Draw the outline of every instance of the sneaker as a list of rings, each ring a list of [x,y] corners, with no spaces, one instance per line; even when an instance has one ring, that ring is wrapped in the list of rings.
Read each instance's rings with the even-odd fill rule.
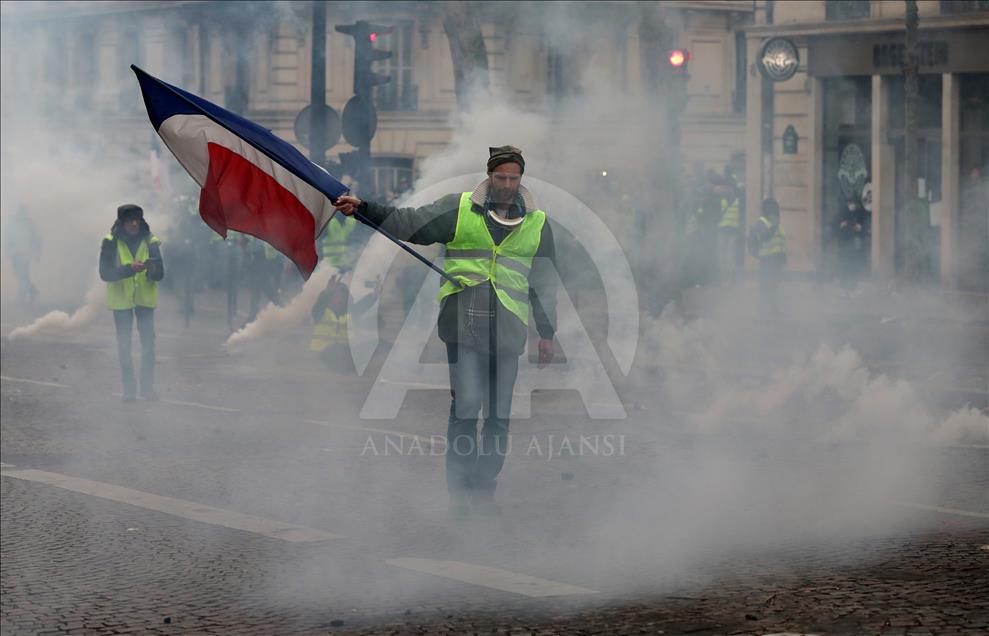
[[[122,401],[125,403],[129,403],[136,402],[136,396],[133,394],[124,394],[122,397]]]

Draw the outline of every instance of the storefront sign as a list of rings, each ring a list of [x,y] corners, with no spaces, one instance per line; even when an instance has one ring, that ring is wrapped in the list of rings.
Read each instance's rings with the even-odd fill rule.
[[[808,53],[807,66],[809,75],[819,77],[901,74],[905,55],[904,34],[899,32],[864,34],[824,35],[808,39]],[[989,29],[975,28],[950,30],[921,30],[918,40],[918,65],[921,73],[960,73],[989,71]]]
[[[786,38],[775,37],[768,40],[763,44],[758,60],[760,70],[768,78],[774,81],[785,81],[795,74],[799,65],[799,54],[794,44]]]
[[[877,69],[892,68],[898,70],[902,69],[905,59],[905,43],[883,43],[873,45],[873,64]],[[938,41],[934,42],[922,42],[917,45],[917,54],[918,65],[922,67],[945,66],[949,65],[949,49],[947,41]]]

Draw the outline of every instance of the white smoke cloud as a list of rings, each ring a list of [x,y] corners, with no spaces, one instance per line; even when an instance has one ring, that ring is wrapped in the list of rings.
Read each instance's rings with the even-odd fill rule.
[[[8,336],[10,340],[32,336],[42,333],[59,334],[64,335],[78,332],[88,325],[105,310],[106,286],[96,279],[87,292],[83,305],[74,311],[71,315],[64,311],[56,310],[49,312],[28,325],[15,328]]]
[[[311,310],[319,296],[336,270],[324,262],[320,264],[303,286],[301,291],[284,306],[269,303],[260,310],[254,320],[232,334],[225,343],[226,348],[232,352],[240,350],[248,343],[267,336],[296,332],[308,323]]]
[[[791,435],[799,433],[825,443],[886,439],[914,443],[956,444],[965,443],[989,443],[989,417],[972,408],[966,407],[942,417],[933,414],[909,381],[871,372],[857,351],[848,345],[837,349],[822,344],[806,359],[775,370],[767,369],[768,376],[754,385],[734,380],[728,374],[727,341],[715,322],[708,320],[686,321],[668,308],[659,319],[646,324],[645,348],[652,352],[663,373],[664,396],[678,406],[701,403],[710,404],[693,418],[694,430],[706,434],[749,432],[755,434]]]

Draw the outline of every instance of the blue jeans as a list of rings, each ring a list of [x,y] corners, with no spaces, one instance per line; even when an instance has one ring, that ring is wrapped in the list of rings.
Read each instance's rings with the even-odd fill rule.
[[[118,354],[125,396],[134,397],[137,391],[131,352],[132,331],[135,317],[140,338],[142,354],[141,359],[140,384],[142,395],[146,397],[153,395],[155,352],[154,309],[138,306],[133,309],[113,311],[118,347]]]
[[[448,342],[447,349],[452,397],[447,436],[446,471],[448,488],[451,495],[463,495],[475,492],[493,493],[496,486],[496,479],[503,466],[509,443],[509,421],[513,390],[518,371],[518,354],[509,353],[489,354]],[[477,420],[482,408],[485,421],[479,438],[477,432]],[[490,407],[492,400],[496,406],[493,414]],[[490,371],[493,365],[495,370],[492,379]]]

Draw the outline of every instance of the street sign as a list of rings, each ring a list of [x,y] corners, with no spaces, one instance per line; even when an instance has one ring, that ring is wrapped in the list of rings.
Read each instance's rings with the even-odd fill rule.
[[[336,111],[328,105],[324,105],[325,109],[326,135],[326,149],[332,148],[339,141],[341,133],[340,117]],[[311,120],[311,105],[306,105],[297,116],[294,123],[294,130],[296,138],[304,147],[308,148],[310,140]]]
[[[356,95],[346,103],[343,113],[342,122],[343,135],[347,142],[356,147],[363,147],[368,146],[376,131],[377,120],[374,104],[367,97]]]

